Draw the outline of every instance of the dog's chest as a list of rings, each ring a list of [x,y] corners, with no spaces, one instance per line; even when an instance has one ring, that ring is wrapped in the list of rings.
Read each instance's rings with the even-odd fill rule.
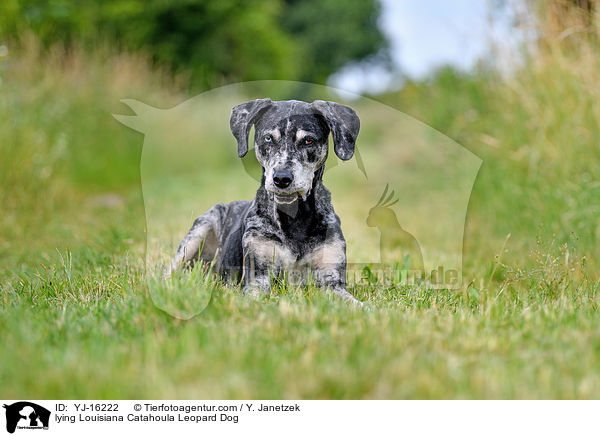
[[[345,258],[345,251],[343,241],[336,239],[328,241],[323,241],[319,238],[314,238],[300,244],[296,241],[293,242],[284,240],[281,242],[272,241],[267,243],[261,241],[254,247],[254,251],[265,260],[269,259],[274,263],[288,270],[311,269],[322,269],[330,265],[337,265],[343,262]]]

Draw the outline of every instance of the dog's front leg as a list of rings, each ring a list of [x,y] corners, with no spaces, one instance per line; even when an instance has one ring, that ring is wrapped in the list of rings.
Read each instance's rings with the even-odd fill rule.
[[[345,275],[346,266],[344,261],[344,264],[336,265],[328,265],[323,268],[318,268],[314,270],[315,279],[319,288],[330,290],[335,296],[352,303],[362,305],[362,303],[346,290]]]
[[[312,271],[318,287],[322,289],[329,289],[335,296],[356,304],[363,305],[355,297],[346,290],[346,260],[345,241],[340,238],[331,238],[311,252],[306,259],[308,265]]]
[[[260,264],[254,256],[248,255],[245,260],[243,273],[244,275],[244,281],[243,294],[252,297],[256,298],[270,293],[271,285],[271,274],[266,266]]]
[[[290,250],[275,240],[252,232],[249,232],[244,235],[243,242],[243,262],[244,294],[252,296],[257,296],[270,293],[272,278],[278,276],[282,269],[294,264],[295,257]]]

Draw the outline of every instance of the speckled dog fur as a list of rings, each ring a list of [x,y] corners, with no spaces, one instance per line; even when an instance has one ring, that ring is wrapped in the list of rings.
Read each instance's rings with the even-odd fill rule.
[[[311,276],[320,288],[328,289],[338,296],[353,301],[358,302],[346,289],[346,246],[339,220],[333,209],[330,193],[321,182],[328,153],[328,137],[332,133],[335,152],[340,159],[347,160],[353,156],[360,125],[356,112],[349,107],[334,102],[316,101],[310,104],[302,101],[272,101],[268,99],[257,99],[233,107],[230,119],[230,128],[237,141],[239,158],[248,152],[248,138],[251,127],[255,125],[255,153],[263,171],[261,184],[253,201],[237,201],[227,204],[217,204],[197,219],[179,246],[169,268],[168,274],[199,259],[208,262],[214,261],[215,269],[224,279],[243,281],[244,293],[254,295],[269,292],[273,277],[279,276],[285,271],[290,277],[299,272],[304,281]]]

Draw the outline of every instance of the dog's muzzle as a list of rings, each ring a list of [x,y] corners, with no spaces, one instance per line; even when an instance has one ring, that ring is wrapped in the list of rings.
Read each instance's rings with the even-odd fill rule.
[[[284,169],[278,169],[273,174],[273,183],[276,188],[283,190],[290,187],[294,179],[293,173],[291,171]],[[289,193],[285,192],[271,192],[272,195],[275,202],[279,204],[290,204],[297,200],[300,194],[297,192],[293,192]]]

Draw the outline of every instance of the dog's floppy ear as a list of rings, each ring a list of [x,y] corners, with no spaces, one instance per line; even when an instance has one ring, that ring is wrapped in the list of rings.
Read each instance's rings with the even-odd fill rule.
[[[353,156],[355,148],[355,144],[360,128],[360,120],[357,114],[352,108],[335,102],[317,100],[312,103],[312,107],[320,114],[324,117],[332,133],[335,153],[341,160],[348,160]]]
[[[235,106],[232,110],[230,118],[230,129],[237,141],[238,149],[238,155],[240,158],[246,155],[248,148],[248,138],[251,127],[262,113],[272,105],[272,101],[268,98],[263,99],[257,99]]]

